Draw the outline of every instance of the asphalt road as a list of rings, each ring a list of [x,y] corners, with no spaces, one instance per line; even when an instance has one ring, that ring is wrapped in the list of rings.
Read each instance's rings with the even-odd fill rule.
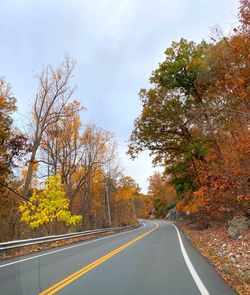
[[[19,258],[0,262],[0,295],[58,294],[111,295],[164,295],[189,295],[204,294],[219,295],[223,294],[227,295],[236,294],[223,280],[214,269],[192,246],[182,233],[173,225],[164,221],[144,221],[144,226],[134,230],[107,237],[80,243]]]

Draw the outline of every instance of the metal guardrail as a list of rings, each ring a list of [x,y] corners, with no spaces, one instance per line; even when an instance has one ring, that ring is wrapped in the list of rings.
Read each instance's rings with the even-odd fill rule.
[[[80,232],[64,234],[60,235],[55,235],[29,239],[12,241],[0,243],[0,251],[16,248],[21,247],[45,243],[49,242],[62,240],[72,238],[85,236],[92,235],[100,233],[113,232],[131,228],[133,226],[121,226],[123,227],[106,228],[91,230],[84,231]]]

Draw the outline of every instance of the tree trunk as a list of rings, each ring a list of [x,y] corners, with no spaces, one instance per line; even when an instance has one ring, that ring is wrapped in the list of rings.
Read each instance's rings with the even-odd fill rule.
[[[107,210],[108,218],[109,227],[112,227],[112,221],[111,216],[110,203],[109,192],[108,185],[106,184],[104,185],[105,189],[105,201],[107,206]]]
[[[29,194],[30,186],[32,180],[33,168],[35,162],[35,158],[38,147],[38,144],[35,144],[33,148],[31,157],[29,162],[27,174],[25,181],[23,193],[23,197],[27,199]]]

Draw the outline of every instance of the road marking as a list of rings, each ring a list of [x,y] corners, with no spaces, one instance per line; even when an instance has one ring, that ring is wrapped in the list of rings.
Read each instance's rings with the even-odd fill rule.
[[[75,272],[57,283],[45,290],[38,294],[41,295],[50,295],[54,294],[63,288],[87,273],[99,265],[103,263],[112,257],[125,249],[131,245],[145,237],[155,230],[159,227],[159,223],[153,222],[157,225],[151,229],[143,234],[135,238],[118,248],[110,252],[98,259],[81,269]]]
[[[141,227],[135,229],[118,233],[100,238],[85,242],[77,244],[72,246],[68,246],[68,247],[52,251],[47,253],[41,254],[34,256],[22,259],[8,263],[1,265],[0,264],[0,268],[6,267],[11,265],[27,261],[41,257],[56,253],[74,248],[96,242],[109,238],[116,236],[118,236],[129,232],[136,231],[141,229]],[[145,223],[143,222],[142,221],[143,227],[145,227]]]
[[[184,245],[180,234],[178,229],[174,224],[170,223],[167,223],[173,225],[177,232],[178,237],[182,254],[189,270],[199,290],[202,295],[209,295],[209,293],[199,276],[195,269],[194,268],[184,247]]]

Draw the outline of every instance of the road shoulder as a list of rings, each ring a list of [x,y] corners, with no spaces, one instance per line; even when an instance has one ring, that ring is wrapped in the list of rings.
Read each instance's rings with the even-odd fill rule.
[[[244,260],[246,253],[240,253],[240,251],[244,252],[244,245],[246,251],[247,245],[245,245],[248,238],[245,236],[249,236],[249,232],[242,237],[242,241],[235,242],[227,240],[227,243],[225,243],[225,236],[222,231],[215,228],[214,229],[200,230],[195,230],[187,224],[183,222],[175,223],[181,231],[192,244],[202,255],[209,262],[210,262],[220,275],[238,294],[244,295],[250,293],[249,277],[245,274],[248,270],[246,265],[242,261],[247,261],[246,259]],[[226,244],[230,250],[226,255],[223,251],[223,246],[224,248]],[[245,272],[241,271],[241,267],[245,268]],[[238,256],[240,256],[242,263],[240,265],[240,260]],[[240,255],[234,253],[238,253],[239,251]],[[237,259],[235,261],[235,255]]]

